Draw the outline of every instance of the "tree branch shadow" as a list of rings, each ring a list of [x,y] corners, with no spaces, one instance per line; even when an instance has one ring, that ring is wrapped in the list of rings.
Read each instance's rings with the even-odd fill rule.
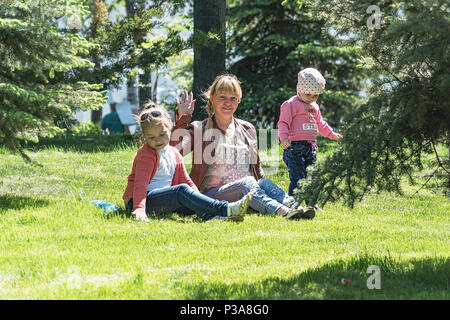
[[[28,207],[33,207],[33,208],[46,206],[50,203],[48,200],[44,199],[13,195],[6,194],[4,195],[0,195],[0,213],[1,213],[7,210],[21,210]]]
[[[60,149],[66,152],[70,151],[75,152],[96,153],[94,152],[111,152],[116,150],[121,147],[125,147],[127,148],[132,145],[136,145],[136,149],[137,151],[139,142],[137,137],[132,135],[122,134],[98,135],[91,134],[89,135],[72,135],[50,138],[40,138],[38,143],[29,142],[24,145],[24,149],[37,152],[42,150],[55,148],[56,149]]]
[[[254,300],[331,300],[352,299],[365,300],[385,299],[404,300],[416,299],[425,300],[432,299],[445,300],[449,299],[449,285],[450,263],[448,257],[413,258],[397,260],[388,256],[378,257],[365,255],[353,257],[345,260],[333,260],[315,268],[308,270],[288,279],[282,279],[273,277],[257,282],[227,284],[219,282],[203,282],[194,286],[188,286],[184,289],[187,293],[185,299],[202,300],[221,300],[225,299]],[[367,273],[367,268],[372,265],[378,266],[380,270],[380,289],[373,288],[369,290],[368,283],[373,273]],[[341,282],[342,278],[350,280],[352,284],[346,285]]]

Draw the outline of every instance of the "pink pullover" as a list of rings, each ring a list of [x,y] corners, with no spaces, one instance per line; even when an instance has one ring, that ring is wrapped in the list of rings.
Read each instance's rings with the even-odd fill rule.
[[[136,214],[136,211],[141,211],[145,212],[146,208],[147,188],[148,185],[153,178],[159,166],[160,159],[157,151],[149,147],[145,142],[138,150],[133,162],[131,173],[128,177],[128,183],[122,198],[133,198],[133,214]],[[176,166],[171,186],[185,183],[192,187],[194,190],[198,191],[198,189],[193,182],[187,173],[182,156],[176,148],[171,147],[174,153],[177,165]]]
[[[280,110],[280,118],[277,124],[279,131],[278,133],[280,140],[288,138],[292,141],[315,141],[318,133],[330,139],[335,135],[332,128],[322,118],[319,107],[316,103],[308,104],[304,102],[296,95],[283,103]]]

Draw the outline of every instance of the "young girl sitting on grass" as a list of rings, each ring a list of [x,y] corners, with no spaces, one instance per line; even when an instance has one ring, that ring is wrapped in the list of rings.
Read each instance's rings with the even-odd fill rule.
[[[131,173],[128,177],[128,183],[123,196],[126,210],[132,213],[138,220],[148,221],[147,214],[156,213],[169,213],[176,212],[183,215],[196,213],[202,220],[242,220],[253,195],[249,193],[239,201],[230,203],[226,201],[215,200],[200,193],[188,174],[184,165],[182,156],[177,149],[169,145],[172,123],[170,116],[165,109],[149,103],[139,115],[139,123],[141,127],[144,142],[138,150],[133,162]]]

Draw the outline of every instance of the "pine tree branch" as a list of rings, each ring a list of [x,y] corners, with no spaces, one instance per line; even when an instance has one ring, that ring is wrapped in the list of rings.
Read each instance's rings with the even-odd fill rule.
[[[375,55],[371,55],[374,60],[389,74],[393,77],[400,83],[405,84],[405,82],[401,80],[380,61]]]
[[[440,166],[439,165],[429,177],[425,183],[414,193],[414,195],[418,194],[419,191],[424,188],[427,183],[432,179],[430,178],[433,178],[435,173],[436,173]]]
[[[430,69],[434,72],[436,72],[435,68],[428,62],[426,60],[425,62]]]
[[[434,141],[431,141],[431,143],[433,147],[439,166],[440,167],[448,174],[449,174],[449,172],[444,166],[444,165],[441,160],[438,154],[435,146]]]
[[[434,176],[439,169],[440,168],[442,168],[448,175],[449,173],[449,172],[444,166],[438,154],[435,146],[434,141],[430,141],[431,144],[435,153],[437,161],[438,161],[438,165],[436,169],[434,171],[429,177],[426,181],[414,194],[414,195],[418,194],[419,191],[425,187],[428,183]]]
[[[2,77],[8,80],[12,83],[14,83],[14,79],[15,80],[10,74],[5,73],[1,71],[0,72],[0,77]]]

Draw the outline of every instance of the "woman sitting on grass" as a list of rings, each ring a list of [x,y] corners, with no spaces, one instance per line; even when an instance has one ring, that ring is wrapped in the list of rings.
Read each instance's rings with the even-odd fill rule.
[[[237,201],[243,197],[249,192],[253,192],[253,198],[249,206],[259,212],[267,214],[277,214],[288,219],[313,218],[316,211],[310,207],[302,207],[270,180],[265,178],[258,154],[256,131],[253,125],[245,121],[233,117],[242,96],[242,92],[239,80],[233,74],[224,74],[217,77],[205,94],[207,101],[206,107],[209,117],[202,121],[191,122],[195,102],[192,93],[188,96],[187,90],[182,93],[181,102],[177,99],[178,110],[175,129],[172,133],[171,145],[176,146],[184,156],[194,150],[192,170],[190,176],[203,194],[218,200]]]
[[[242,220],[253,194],[249,193],[239,201],[231,203],[212,199],[198,192],[197,188],[188,175],[181,155],[176,148],[169,146],[169,139],[172,126],[171,118],[164,108],[156,107],[153,103],[149,103],[140,114],[138,119],[141,127],[144,142],[138,150],[133,162],[131,173],[128,177],[128,183],[123,196],[126,210],[131,213],[139,220],[144,221],[148,220],[147,214],[156,213],[169,213],[176,212],[183,215],[196,213],[202,220]]]

